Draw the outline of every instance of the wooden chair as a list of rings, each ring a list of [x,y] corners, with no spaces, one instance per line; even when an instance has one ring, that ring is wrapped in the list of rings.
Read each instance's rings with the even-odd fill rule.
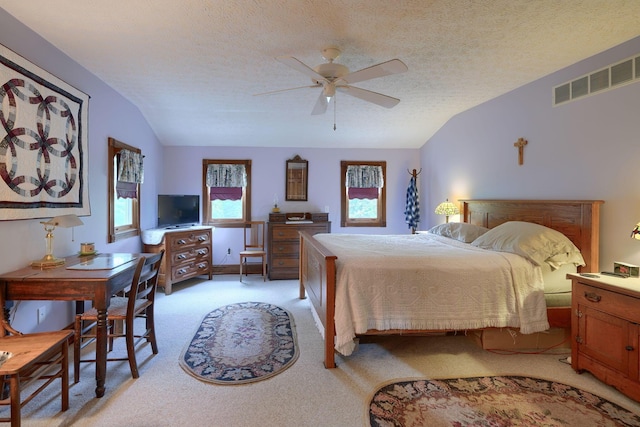
[[[158,253],[147,257],[141,257],[138,262],[130,289],[125,296],[112,296],[107,315],[108,328],[109,351],[113,350],[113,342],[115,338],[124,337],[126,341],[127,357],[115,357],[107,358],[107,361],[129,361],[132,378],[139,378],[139,373],[136,358],[136,349],[143,339],[150,343],[153,355],[158,353],[155,331],[154,312],[154,301],[158,281],[160,265],[164,254],[164,249]],[[94,307],[85,312],[76,316],[75,321],[74,360],[74,383],[79,382],[80,362],[95,362],[95,358],[91,359],[82,359],[81,354],[82,347],[94,340],[96,336],[94,326],[97,321],[97,311]],[[144,318],[146,327],[143,333],[135,334],[134,322],[136,318]],[[123,331],[115,331],[116,321],[123,322]]]
[[[247,221],[243,229],[244,231],[244,250],[240,252],[240,281],[242,281],[243,263],[245,267],[245,275],[248,275],[248,269],[246,265],[247,258],[261,258],[262,266],[262,271],[263,281],[266,281],[266,262],[265,239],[265,221]]]
[[[21,426],[21,409],[55,380],[60,378],[61,386],[61,410],[66,411],[69,406],[69,392],[68,355],[69,343],[73,331],[65,330],[39,333],[23,334],[12,328],[3,318],[0,322],[0,350],[11,353],[10,357],[0,366],[0,405],[10,405],[10,417],[1,417],[0,422],[11,422],[12,427]],[[28,395],[21,399],[22,391],[26,391]],[[8,397],[6,393],[7,384],[9,390]]]

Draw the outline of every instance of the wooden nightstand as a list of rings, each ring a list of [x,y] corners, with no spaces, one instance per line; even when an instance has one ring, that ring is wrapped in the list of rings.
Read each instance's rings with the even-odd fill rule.
[[[578,274],[570,274],[566,277],[572,280],[572,368],[578,372],[586,370],[602,381],[612,386],[633,399],[640,401],[640,278],[620,278],[602,275],[597,278],[584,277]]]

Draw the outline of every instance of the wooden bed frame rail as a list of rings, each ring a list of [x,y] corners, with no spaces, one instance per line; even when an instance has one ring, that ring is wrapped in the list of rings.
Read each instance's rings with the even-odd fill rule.
[[[491,228],[508,221],[522,221],[538,223],[559,231],[566,235],[581,251],[587,265],[580,270],[586,272],[599,271],[599,210],[603,200],[493,200],[462,200],[462,220],[466,222]],[[334,318],[335,310],[336,264],[337,256],[319,242],[309,233],[302,231],[300,235],[300,262],[299,266],[300,294],[301,299],[308,297],[324,329],[324,360],[325,368],[336,368],[334,348],[335,326]],[[548,309],[548,318],[552,325],[565,327],[570,318],[570,307],[562,308]],[[435,331],[402,331],[408,333],[433,332]],[[371,334],[377,334],[381,331],[371,331]]]
[[[335,307],[336,263],[337,257],[305,231],[300,231],[300,237],[299,290],[301,299],[308,295],[315,311],[324,329],[324,358],[325,368],[335,368],[334,347],[335,325],[334,319]]]

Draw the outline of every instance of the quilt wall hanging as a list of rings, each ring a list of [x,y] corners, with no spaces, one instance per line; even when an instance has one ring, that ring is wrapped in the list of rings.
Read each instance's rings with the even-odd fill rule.
[[[49,217],[67,214],[90,215],[88,184],[88,96],[28,61],[4,46],[0,46],[0,220],[8,220]]]

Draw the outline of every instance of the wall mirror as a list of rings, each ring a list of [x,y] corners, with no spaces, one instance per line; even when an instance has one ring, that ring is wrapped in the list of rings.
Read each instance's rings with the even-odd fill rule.
[[[303,159],[296,155],[295,157],[286,161],[286,184],[285,201],[307,201],[308,181],[308,161]]]

